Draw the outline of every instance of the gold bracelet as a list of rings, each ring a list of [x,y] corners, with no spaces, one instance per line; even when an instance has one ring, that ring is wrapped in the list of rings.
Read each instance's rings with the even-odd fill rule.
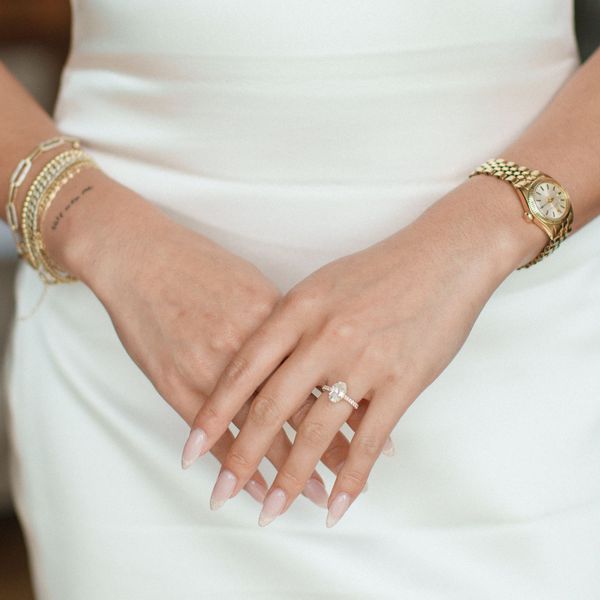
[[[548,241],[535,257],[525,264],[517,268],[517,270],[528,268],[537,263],[557,249],[567,237],[572,230],[573,220],[573,210],[568,192],[560,183],[550,176],[538,170],[533,170],[502,158],[494,158],[486,161],[469,174],[469,177],[480,175],[492,176],[510,183],[515,190],[523,209],[523,215],[527,223],[534,223],[548,235]]]
[[[34,227],[38,205],[44,193],[61,174],[72,164],[83,159],[88,156],[81,150],[69,150],[58,155],[48,162],[34,180],[27,192],[21,211],[21,241],[19,249],[19,253],[33,268],[37,269],[39,265],[33,252],[32,243],[32,234]]]
[[[75,138],[67,136],[59,136],[48,139],[42,142],[25,158],[20,161],[11,176],[9,186],[8,202],[6,208],[7,223],[9,224],[18,253],[22,256],[21,238],[19,234],[19,218],[17,212],[15,201],[18,190],[24,182],[32,167],[33,163],[37,157],[46,152],[56,148],[64,144],[70,144],[72,149],[78,149],[81,143]]]
[[[99,168],[91,158],[87,157],[69,166],[62,174],[45,192],[38,205],[32,237],[34,255],[39,265],[38,272],[42,280],[47,284],[65,283],[75,281],[78,279],[62,268],[48,255],[43,240],[42,233],[42,229],[46,213],[49,207],[64,185],[84,169],[93,168]]]

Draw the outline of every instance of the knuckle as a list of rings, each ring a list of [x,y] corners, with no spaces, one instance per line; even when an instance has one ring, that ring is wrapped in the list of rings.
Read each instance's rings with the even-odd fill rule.
[[[351,340],[355,341],[357,336],[357,323],[353,318],[345,317],[333,317],[323,326],[323,335],[327,338],[337,340]]]
[[[325,427],[323,423],[316,421],[304,421],[297,432],[301,440],[313,446],[318,446],[322,444],[325,438]]]
[[[384,346],[380,344],[372,344],[367,345],[364,352],[364,356],[366,360],[375,365],[381,366],[386,365],[389,361],[390,353],[388,349]]]
[[[255,398],[250,408],[248,417],[255,425],[262,426],[269,426],[277,423],[280,419],[280,411],[277,399],[274,397],[263,392],[259,392]]]
[[[347,488],[351,490],[362,489],[366,482],[367,476],[359,471],[351,469],[344,471],[342,468],[342,472],[338,475],[345,490]]]
[[[310,310],[318,301],[321,292],[308,292],[304,289],[300,287],[295,287],[288,291],[282,302],[287,309],[294,311],[304,312]]]
[[[290,490],[297,491],[302,490],[305,484],[305,481],[297,475],[288,469],[284,468],[278,473],[278,480],[284,483],[284,487]]]
[[[209,345],[211,350],[217,353],[229,355],[238,351],[242,344],[242,335],[231,327],[227,327],[220,331],[218,335],[213,335],[209,337]]]
[[[364,435],[357,435],[355,440],[352,441],[356,443],[358,451],[364,456],[370,458],[377,457],[380,452],[380,445],[379,441],[375,436],[362,434]]]
[[[220,422],[221,416],[209,401],[202,406],[199,420],[204,424],[214,424]]]
[[[232,471],[235,473],[244,473],[253,467],[253,465],[249,459],[238,451],[231,450],[226,457],[225,464],[232,467]]]
[[[279,299],[279,294],[277,291],[272,294],[264,295],[260,297],[256,298],[252,305],[252,309],[255,315],[259,317],[266,318],[273,310],[277,303]]]
[[[222,378],[223,383],[228,386],[234,385],[241,380],[248,376],[250,369],[249,361],[241,355],[237,355],[232,358],[223,371]]]

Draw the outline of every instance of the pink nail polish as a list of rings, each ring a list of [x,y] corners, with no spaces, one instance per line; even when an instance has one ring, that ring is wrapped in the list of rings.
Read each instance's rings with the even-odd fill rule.
[[[189,436],[184,446],[182,456],[181,464],[183,469],[188,469],[201,454],[205,445],[207,437],[205,432],[202,429],[198,428],[190,431]]]
[[[351,501],[350,495],[345,492],[337,494],[330,507],[327,515],[326,526],[329,528],[334,526],[344,514],[350,505]]]
[[[224,468],[220,473],[214,486],[210,500],[210,506],[211,510],[217,510],[230,498],[237,482],[237,478],[234,473]]]
[[[385,443],[383,448],[382,453],[387,456],[393,456],[395,453],[395,447],[391,438],[389,436]]]
[[[261,484],[254,480],[249,480],[243,489],[247,491],[255,500],[262,504],[266,496],[267,490],[265,486]]]
[[[280,515],[285,505],[287,497],[285,492],[279,488],[274,488],[267,496],[263,505],[263,508],[260,514],[258,523],[262,528],[272,522],[276,517]]]
[[[318,506],[325,508],[327,507],[328,499],[328,495],[323,483],[312,477],[306,484],[302,494],[312,501]]]

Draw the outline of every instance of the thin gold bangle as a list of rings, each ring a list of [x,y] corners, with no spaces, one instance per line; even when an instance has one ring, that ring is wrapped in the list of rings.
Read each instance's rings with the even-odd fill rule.
[[[48,254],[45,247],[42,234],[42,228],[47,211],[51,204],[65,184],[82,171],[89,168],[98,168],[97,164],[89,156],[82,160],[70,165],[59,178],[52,185],[46,192],[38,205],[33,233],[33,249],[39,264],[38,272],[44,283],[51,284],[72,282],[78,280],[55,262]]]

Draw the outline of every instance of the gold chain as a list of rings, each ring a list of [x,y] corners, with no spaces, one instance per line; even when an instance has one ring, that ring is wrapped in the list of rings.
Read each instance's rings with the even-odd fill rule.
[[[22,240],[19,234],[19,220],[15,202],[18,190],[22,185],[30,172],[34,162],[40,155],[64,144],[70,144],[72,149],[80,149],[80,144],[79,140],[66,136],[57,136],[44,141],[37,146],[28,156],[19,162],[10,179],[8,201],[6,208],[6,217],[13,236],[18,253],[22,256],[23,254]]]

